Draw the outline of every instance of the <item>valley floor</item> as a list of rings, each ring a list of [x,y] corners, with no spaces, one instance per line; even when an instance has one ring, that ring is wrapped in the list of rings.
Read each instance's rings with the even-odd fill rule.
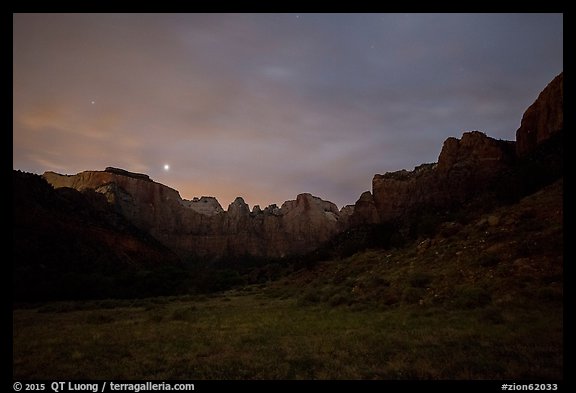
[[[443,308],[413,305],[387,310],[317,306],[297,306],[292,299],[272,299],[263,294],[244,291],[207,298],[161,298],[133,301],[107,301],[84,303],[51,303],[36,309],[14,310],[14,351],[13,376],[17,379],[345,379],[562,379],[562,307],[516,308],[503,313],[504,320],[494,319],[488,312],[475,310],[447,310]]]

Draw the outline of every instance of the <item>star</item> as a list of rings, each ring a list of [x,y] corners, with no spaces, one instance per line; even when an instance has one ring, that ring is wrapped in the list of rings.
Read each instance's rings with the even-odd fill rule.
[[[165,172],[166,171],[169,171],[170,169],[170,165],[168,164],[164,164],[163,168]]]
[[[94,99],[93,101],[92,99],[91,104],[94,105],[95,103]]]

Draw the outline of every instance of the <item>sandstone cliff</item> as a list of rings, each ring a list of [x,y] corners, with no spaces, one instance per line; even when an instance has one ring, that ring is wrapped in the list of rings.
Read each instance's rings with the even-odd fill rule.
[[[24,300],[122,296],[134,296],[164,293],[150,276],[144,277],[142,271],[166,273],[181,268],[181,262],[177,255],[154,239],[145,231],[139,230],[123,216],[115,211],[102,194],[89,190],[81,192],[65,187],[54,189],[38,175],[13,171],[13,279],[15,299]],[[171,283],[171,290],[176,286],[177,277]],[[136,283],[135,277],[139,277],[140,283]]]
[[[478,131],[464,133],[461,139],[449,138],[445,141],[437,164],[422,164],[411,171],[406,170],[379,175],[375,175],[373,179],[373,197],[376,209],[381,223],[396,221],[404,217],[420,212],[443,209],[448,209],[462,204],[467,200],[488,189],[493,180],[497,178],[502,171],[510,166],[514,158],[514,142],[495,140]]]
[[[43,177],[55,187],[69,187],[79,190],[90,189],[102,194],[129,220],[181,256],[214,259],[233,257],[279,258],[309,253],[326,243],[336,235],[354,227],[397,222],[428,210],[448,209],[459,205],[490,187],[491,183],[511,162],[514,156],[514,143],[495,140],[478,131],[464,133],[461,139],[449,138],[445,142],[437,164],[424,164],[409,172],[404,170],[375,176],[373,180],[373,192],[364,192],[354,206],[345,206],[341,211],[332,203],[306,193],[298,195],[296,199],[284,202],[280,208],[273,204],[263,210],[256,206],[252,211],[240,196],[224,211],[216,199],[209,197],[196,198],[191,201],[182,200],[177,191],[153,181],[146,176],[111,168],[104,171],[88,171],[73,175],[62,175],[47,171]]]
[[[251,212],[243,199],[239,197],[224,211],[216,199],[211,197],[196,198],[191,201],[182,200],[177,191],[153,181],[146,176],[108,167],[105,171],[87,171],[74,175],[62,175],[47,171],[43,176],[54,188],[69,187],[78,190],[90,189],[102,194],[126,217],[139,228],[146,231],[162,243],[182,256],[215,259],[230,257],[250,257],[277,258],[308,253],[337,234],[345,225],[340,222],[340,213],[334,204],[308,194],[300,194],[294,201],[286,201],[279,209],[275,204],[264,209],[256,208]]]
[[[430,212],[437,212],[457,208],[466,202],[486,193],[505,194],[518,196],[523,193],[532,192],[562,175],[562,145],[561,138],[563,127],[563,74],[561,73],[542,91],[536,100],[525,112],[520,127],[517,132],[517,142],[495,140],[478,131],[465,132],[461,139],[449,138],[445,141],[436,164],[424,164],[409,172],[405,170],[373,176],[373,198],[380,223],[396,222]],[[369,195],[364,195],[356,204],[357,222],[364,222],[372,220],[373,214],[370,207]]]
[[[183,205],[192,209],[199,213],[210,216],[218,214],[224,211],[217,199],[213,197],[202,196],[201,198],[193,198],[193,200],[182,200]]]
[[[520,128],[516,131],[517,147],[517,152],[518,156],[524,156],[534,150],[537,146],[563,130],[563,73],[559,73],[539,95],[535,102],[527,109],[523,115]]]
[[[363,192],[355,204],[349,220],[349,226],[352,227],[368,224],[375,224],[379,222],[379,217],[373,195],[370,191]]]

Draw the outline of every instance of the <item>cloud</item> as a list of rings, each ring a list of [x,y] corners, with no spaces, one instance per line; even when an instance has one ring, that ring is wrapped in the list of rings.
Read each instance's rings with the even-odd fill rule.
[[[550,80],[562,70],[562,14],[305,14],[296,19],[295,14],[14,14],[13,167],[42,173],[48,167],[70,172],[114,166],[147,173],[190,198],[204,193],[216,196],[224,207],[240,194],[251,204],[279,203],[308,191],[341,205],[354,202],[363,190],[369,189],[373,174],[401,169],[436,160],[444,139],[475,128],[499,138],[513,139],[523,112]],[[164,161],[171,163],[171,172],[161,171]]]

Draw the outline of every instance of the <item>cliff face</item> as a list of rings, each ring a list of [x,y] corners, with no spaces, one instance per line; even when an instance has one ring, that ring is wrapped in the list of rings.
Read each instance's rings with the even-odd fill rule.
[[[372,193],[364,192],[354,206],[346,206],[340,212],[334,204],[309,194],[301,194],[294,200],[284,202],[280,208],[274,205],[261,209],[255,206],[252,212],[240,196],[224,211],[216,199],[208,197],[188,201],[182,200],[177,191],[153,181],[146,176],[110,168],[105,171],[88,171],[70,176],[47,172],[42,176],[56,188],[69,187],[78,190],[93,190],[104,195],[117,210],[139,228],[146,231],[163,244],[181,256],[211,259],[251,257],[278,258],[309,253],[350,227],[395,222],[427,210],[450,208],[458,205],[489,187],[490,183],[501,171],[509,166],[514,156],[514,142],[496,141],[477,131],[464,133],[461,139],[449,138],[445,142],[437,164],[424,164],[411,171],[401,171],[374,176]]]
[[[195,198],[192,200],[182,200],[184,206],[191,208],[201,214],[211,216],[220,213],[224,211],[217,199],[213,197],[202,196],[201,198]]]
[[[145,176],[111,168],[104,171],[88,171],[73,175],[62,175],[48,171],[42,176],[55,188],[69,187],[80,191],[90,189],[102,194],[126,217],[139,228],[146,231],[162,243],[182,256],[209,258],[240,257],[244,256],[274,258],[304,254],[313,250],[342,230],[343,225],[340,221],[340,213],[334,204],[308,194],[299,194],[296,200],[285,202],[281,208],[270,206],[263,210],[255,207],[252,213],[242,198],[237,198],[225,212],[215,198],[204,197],[190,201],[182,200],[177,191],[151,180]]]
[[[89,190],[79,191],[69,188],[54,189],[38,175],[13,171],[13,272],[14,296],[18,299],[44,299],[50,298],[130,296],[139,295],[136,282],[127,278],[139,270],[157,271],[181,267],[181,261],[174,253],[153,238],[145,231],[140,230],[122,215],[117,213],[102,194]],[[154,290],[150,286],[148,294]]]
[[[370,191],[363,192],[355,204],[349,220],[349,226],[353,227],[366,224],[375,224],[379,222],[379,217],[374,198]]]
[[[14,197],[13,211],[15,228],[22,228],[24,236],[14,236],[18,241],[31,235],[43,233],[43,239],[31,243],[42,245],[37,252],[30,247],[15,247],[15,249],[38,254],[35,258],[23,258],[27,260],[42,260],[42,255],[50,255],[51,251],[43,251],[43,247],[50,249],[57,247],[67,251],[71,258],[78,258],[82,253],[75,254],[74,250],[76,246],[84,250],[100,250],[96,259],[113,259],[115,264],[136,265],[154,265],[166,262],[174,263],[178,258],[157,242],[153,242],[147,231],[138,230],[124,215],[120,214],[106,201],[105,196],[88,187],[82,187],[77,190],[64,186],[52,188],[38,176],[14,171]],[[85,261],[93,259],[93,255],[85,255],[79,259]],[[49,177],[60,180],[61,175],[50,174]],[[61,240],[45,242],[50,237]],[[83,242],[90,246],[82,246]]]
[[[517,147],[517,154],[521,157],[526,155],[532,151],[539,145],[553,136],[563,130],[563,73],[559,73],[539,95],[535,102],[527,109],[523,115],[520,128],[516,131]]]
[[[409,172],[405,170],[373,176],[373,197],[380,223],[395,222],[419,214],[457,207],[485,192],[499,192],[493,187],[506,187],[530,190],[530,181],[542,185],[556,178],[562,164],[563,100],[563,74],[561,73],[542,91],[534,103],[526,110],[517,133],[517,142],[495,140],[478,131],[465,132],[461,139],[449,138],[444,142],[437,164],[428,164],[422,165]],[[368,195],[357,202],[356,210],[360,212],[368,201]],[[509,175],[509,185],[502,184],[502,179]],[[367,214],[368,220],[373,215]]]
[[[514,155],[514,142],[495,140],[478,131],[464,133],[461,139],[449,138],[445,141],[437,164],[424,164],[409,172],[404,170],[380,175],[375,175],[373,179],[373,197],[380,222],[396,221],[417,212],[427,210],[448,209],[461,204],[481,192],[485,191],[499,174],[513,163]]]

